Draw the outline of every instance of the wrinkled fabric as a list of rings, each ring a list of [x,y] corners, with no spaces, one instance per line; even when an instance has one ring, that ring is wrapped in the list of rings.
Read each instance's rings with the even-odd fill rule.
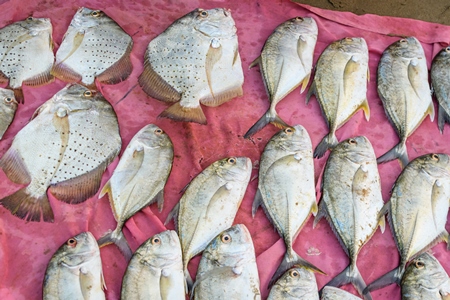
[[[340,141],[356,135],[365,135],[370,139],[378,157],[397,144],[398,139],[385,114],[376,90],[376,71],[380,56],[386,47],[404,35],[415,35],[423,45],[429,66],[434,55],[450,42],[450,27],[414,20],[368,15],[359,16],[349,13],[328,11],[283,0],[270,1],[238,0],[221,1],[173,0],[135,1],[70,1],[54,0],[32,1],[13,0],[0,2],[0,27],[30,16],[50,18],[54,27],[53,34],[56,51],[69,24],[78,7],[83,6],[103,10],[134,38],[134,46],[131,56],[134,69],[130,77],[125,81],[116,85],[101,85],[100,89],[117,112],[123,144],[121,154],[134,134],[147,124],[154,123],[167,132],[174,144],[174,159],[173,168],[165,189],[165,201],[162,213],[158,213],[156,205],[144,208],[125,224],[124,233],[133,251],[149,237],[166,229],[175,229],[172,221],[164,226],[165,219],[180,198],[182,189],[202,170],[216,160],[230,156],[249,156],[254,164],[252,179],[257,177],[259,156],[267,142],[277,130],[271,124],[249,139],[243,139],[243,135],[267,110],[269,103],[259,69],[248,69],[249,64],[259,55],[265,41],[277,25],[294,16],[311,16],[317,21],[319,32],[314,58],[315,63],[327,44],[344,37],[360,36],[366,39],[369,49],[370,80],[367,95],[371,111],[370,121],[366,122],[362,112],[356,113],[336,134]],[[245,77],[244,96],[232,100],[219,107],[202,107],[209,122],[207,126],[156,118],[168,105],[147,96],[136,83],[143,68],[143,56],[148,43],[178,18],[198,7],[206,9],[217,7],[230,8],[238,29],[239,47]],[[9,211],[0,206],[0,299],[41,299],[44,274],[50,258],[63,242],[83,231],[91,231],[97,239],[116,226],[107,197],[99,199],[97,195],[78,205],[66,204],[48,195],[56,218],[54,223],[27,223],[11,215]],[[251,208],[257,185],[256,179],[251,181],[234,223],[243,223],[249,228],[255,245],[263,299],[267,297],[267,284],[286,251],[283,242],[261,209],[252,220]],[[295,251],[329,275],[316,275],[319,288],[344,269],[348,263],[348,259],[326,221],[322,220],[314,230],[311,217],[300,233],[294,245]],[[357,264],[367,284],[397,266],[400,259],[390,231],[388,227],[383,235],[378,229],[373,237],[361,250]],[[307,106],[304,95],[297,89],[277,105],[278,114],[290,124],[301,124],[309,131],[314,148],[328,131],[318,103],[313,97]],[[19,106],[15,119],[0,142],[0,155],[5,154],[17,132],[27,123],[36,108],[65,86],[64,82],[57,80],[51,84],[40,87],[24,87],[25,104]],[[407,145],[410,159],[431,152],[449,152],[450,126],[445,125],[444,136],[439,133],[437,125],[427,118],[408,140]],[[127,263],[115,245],[101,248],[107,299],[119,299],[122,279]],[[396,160],[379,166],[384,200],[389,200],[389,192],[401,170]],[[373,299],[400,299],[400,290],[395,284],[372,293]],[[8,180],[0,170],[0,199],[21,188]],[[446,269],[450,268],[443,242],[433,248],[434,255]],[[327,158],[328,154],[315,162],[315,173],[319,200],[319,178]],[[110,177],[117,163],[117,158],[107,169],[102,179],[102,187]],[[199,255],[190,262],[190,271],[194,276],[199,260]],[[356,294],[352,285],[343,288]]]

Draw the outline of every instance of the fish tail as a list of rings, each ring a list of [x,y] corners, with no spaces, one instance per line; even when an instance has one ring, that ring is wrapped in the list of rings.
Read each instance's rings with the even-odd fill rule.
[[[327,150],[335,147],[338,143],[337,137],[335,136],[334,132],[330,132],[329,134],[325,136],[315,149],[314,154],[314,158],[321,158],[325,154]]]
[[[54,222],[54,215],[47,196],[46,193],[37,197],[30,195],[27,188],[22,188],[16,192],[0,200],[0,204],[7,209],[14,215],[26,221],[30,221],[37,222],[41,221],[41,215],[44,222]]]
[[[368,285],[367,286],[363,291],[363,295],[365,295],[374,290],[380,289],[393,283],[397,283],[399,286],[401,282],[401,279],[405,270],[404,267],[400,266],[395,269],[385,274],[374,281]]]
[[[119,249],[126,259],[129,262],[132,256],[132,251],[122,231],[122,226],[117,226],[117,227],[114,231],[110,231],[108,232],[97,241],[99,247],[102,247],[113,243],[116,244]]]
[[[158,117],[163,117],[172,119],[178,121],[191,122],[195,122],[204,125],[208,124],[205,116],[200,105],[196,107],[185,107],[181,106],[180,102],[177,102],[162,112]]]
[[[300,266],[322,274],[326,274],[324,272],[312,264],[301,257],[296,253],[292,250],[293,251],[287,251],[284,256],[282,261],[278,268],[272,277],[270,281],[268,286],[269,288],[288,270],[294,266]]]
[[[405,141],[401,141],[401,142],[384,154],[377,159],[378,164],[387,162],[395,159],[399,159],[402,169],[409,163],[409,160],[406,146]]]
[[[244,136],[244,138],[248,138],[265,127],[267,124],[271,123],[277,127],[280,128],[285,128],[290,126],[282,120],[278,115],[277,113],[272,111],[269,109],[254,125],[250,128]]]

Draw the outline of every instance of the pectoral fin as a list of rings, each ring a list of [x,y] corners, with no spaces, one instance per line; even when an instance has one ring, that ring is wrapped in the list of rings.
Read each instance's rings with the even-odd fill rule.
[[[206,55],[206,59],[205,66],[208,85],[212,96],[214,99],[214,92],[212,86],[211,80],[212,78],[212,74],[211,74],[215,64],[219,61],[222,55],[222,47],[220,43],[217,39],[212,39],[210,46]]]
[[[348,61],[345,67],[343,77],[344,85],[344,95],[347,95],[353,91],[355,87],[354,82],[355,71],[356,73],[360,67],[360,65],[358,62],[358,57],[354,56],[352,56]]]
[[[85,33],[83,32],[77,32],[73,40],[73,46],[71,50],[65,58],[58,63],[58,64],[62,64],[64,62],[74,53],[75,53],[82,43],[83,39],[84,39]]]

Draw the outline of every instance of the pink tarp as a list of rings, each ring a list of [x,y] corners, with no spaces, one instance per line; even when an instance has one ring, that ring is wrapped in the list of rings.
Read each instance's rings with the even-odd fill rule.
[[[247,141],[241,137],[255,121],[265,112],[269,105],[258,68],[248,70],[249,63],[258,56],[266,39],[279,23],[296,16],[312,16],[320,27],[314,61],[330,42],[344,37],[361,36],[366,39],[370,52],[370,81],[368,89],[368,98],[371,110],[371,122],[366,122],[360,111],[336,132],[339,140],[358,135],[365,135],[370,139],[378,156],[394,146],[398,140],[384,113],[381,102],[376,93],[376,69],[382,51],[390,44],[405,35],[414,35],[423,43],[429,66],[433,56],[450,41],[450,27],[412,20],[328,11],[292,3],[286,0],[266,1],[245,0],[213,1],[182,1],[166,0],[144,1],[71,1],[53,0],[33,1],[11,0],[0,5],[0,27],[30,16],[51,18],[54,28],[54,40],[57,48],[77,8],[83,6],[103,10],[114,19],[132,36],[135,43],[132,54],[133,72],[127,81],[113,86],[101,86],[104,96],[113,104],[118,116],[124,149],[134,134],[147,123],[155,123],[167,132],[173,141],[175,154],[173,169],[165,189],[165,203],[163,213],[158,213],[155,205],[145,208],[126,223],[124,233],[133,250],[152,235],[168,228],[174,229],[173,222],[164,227],[163,222],[180,197],[182,188],[203,169],[216,160],[229,156],[249,156],[256,166],[264,146],[277,129],[270,125]],[[216,108],[204,107],[208,125],[175,122],[167,119],[157,119],[157,115],[165,109],[166,105],[147,96],[138,85],[122,102],[116,103],[136,84],[143,67],[143,57],[147,44],[176,19],[198,7],[206,8],[221,7],[230,8],[238,29],[239,45],[245,77],[244,96]],[[116,225],[107,198],[98,199],[94,197],[79,205],[66,204],[49,196],[55,215],[55,223],[27,223],[11,215],[9,211],[0,207],[0,299],[41,299],[42,282],[47,264],[55,250],[69,238],[83,231],[91,231],[97,239]],[[284,245],[262,211],[258,211],[255,219],[251,219],[251,207],[258,180],[252,180],[234,222],[246,224],[253,236],[260,275],[263,299],[267,294],[267,283],[280,262],[284,252]],[[294,246],[299,254],[326,272],[328,276],[316,275],[319,288],[345,268],[349,261],[326,221],[322,220],[316,229],[312,229],[312,217],[301,232]],[[370,282],[398,265],[399,258],[391,233],[388,228],[384,234],[377,232],[360,253],[357,264],[366,282]],[[327,131],[317,100],[305,105],[305,94],[300,95],[298,88],[277,106],[280,116],[290,124],[302,124],[308,131],[315,147]],[[25,104],[19,107],[15,120],[0,143],[0,156],[8,149],[14,136],[27,122],[36,108],[64,86],[63,82],[57,80],[52,84],[37,88],[24,88]],[[450,127],[446,125],[444,136],[440,134],[436,125],[427,118],[407,142],[410,159],[429,152],[448,152]],[[108,299],[119,299],[121,282],[126,266],[125,260],[117,248],[113,245],[101,249]],[[385,202],[389,199],[389,191],[400,172],[399,164],[395,161],[379,166]],[[400,299],[400,290],[396,285],[372,293],[374,299]],[[0,171],[0,199],[16,190],[20,187],[11,183]],[[431,250],[446,268],[450,268],[445,246],[442,242]],[[315,162],[317,180],[326,160],[327,156]],[[102,185],[106,182],[117,164],[117,158],[103,176]],[[194,274],[199,260],[198,256],[191,261],[190,270]],[[356,293],[350,285],[343,288]],[[252,177],[259,171],[255,167]]]

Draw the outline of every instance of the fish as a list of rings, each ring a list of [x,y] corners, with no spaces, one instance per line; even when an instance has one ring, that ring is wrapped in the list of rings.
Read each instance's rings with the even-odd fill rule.
[[[117,223],[117,225],[113,232],[109,232],[98,241],[100,247],[113,243],[117,245],[128,261],[131,258],[132,252],[122,232],[122,229],[126,221],[130,218],[138,211],[150,204],[157,202],[159,211],[162,211],[164,199],[164,187],[170,173],[172,167],[173,155],[173,145],[167,134],[160,128],[154,124],[150,124],[145,126],[131,139],[111,177],[100,192],[99,198],[101,198],[106,194],[108,194],[113,213]]]
[[[319,210],[314,221],[314,228],[322,218],[326,218],[344,250],[349,258],[349,265],[339,274],[325,285],[338,287],[352,282],[360,295],[367,286],[358,269],[356,262],[359,252],[375,232],[378,226],[384,233],[385,225],[385,219],[380,214],[384,203],[382,198],[380,178],[377,166],[375,153],[369,140],[363,136],[359,136],[340,142],[332,151],[326,163],[321,185],[321,199],[319,205]],[[365,300],[372,299],[370,293],[363,296]]]
[[[260,284],[256,261],[254,248],[251,236],[246,226],[242,224],[237,224],[216,236],[209,244],[204,251],[198,267],[196,282],[191,295],[191,299],[197,300],[208,299],[224,300],[229,299],[240,299],[257,300],[261,299],[259,287]]]
[[[200,104],[216,107],[233,98],[243,95],[242,87],[244,79],[241,61],[238,49],[238,41],[236,25],[230,11],[222,8],[216,8],[208,10],[198,8],[178,19],[163,32],[151,41],[147,47],[144,59],[144,69],[138,80],[141,87],[146,94],[155,99],[172,104],[169,108],[163,111],[159,116],[169,118],[178,121],[195,122],[201,124],[208,124]]]
[[[444,123],[450,123],[450,56],[450,45],[440,51],[433,60],[431,67],[431,82],[434,93],[438,101],[438,127],[442,135],[444,129]]]
[[[18,105],[18,103],[14,96],[14,92],[8,89],[0,88],[0,140],[1,140],[5,132],[13,121]]]
[[[314,19],[310,17],[295,17],[279,25],[269,37],[264,45],[260,56],[251,63],[249,69],[259,64],[263,80],[270,102],[270,106],[266,113],[252,126],[244,136],[246,139],[270,123],[282,128],[289,127],[279,116],[275,109],[277,104],[292,91],[300,85],[302,85],[300,93],[304,91],[309,82],[312,69],[314,51],[317,39],[318,32],[318,28]]]
[[[121,299],[178,300],[185,300],[185,282],[182,264],[182,255],[180,242],[178,236],[174,230],[166,230],[150,238],[139,247],[134,254],[127,268],[122,282]]]
[[[416,158],[407,165],[397,179],[392,189],[390,201],[385,204],[379,215],[388,214],[389,225],[400,255],[400,262],[398,267],[380,277],[368,285],[364,293],[384,287],[393,283],[399,284],[404,273],[407,263],[439,242],[445,240],[448,248],[448,233],[445,228],[449,206],[450,192],[450,158],[447,154],[431,153]]]
[[[71,83],[79,83],[91,89],[96,89],[96,81],[105,84],[116,84],[126,79],[132,73],[132,64],[130,59],[130,55],[133,45],[133,40],[119,25],[104,12],[100,10],[92,10],[81,6],[76,12],[64,36],[61,44],[56,53],[55,62],[51,72],[56,77],[64,81]]]
[[[90,90],[83,86],[69,84],[38,108],[33,115],[31,121],[17,133],[10,147],[0,160],[0,166],[11,181],[27,186],[0,200],[0,204],[16,216],[27,221],[38,221],[53,222],[54,215],[47,196],[47,188],[54,197],[64,202],[74,204],[80,203],[92,196],[98,191],[103,173],[106,168],[118,154],[121,148],[121,141],[117,119],[114,109],[103,97],[100,93]]]
[[[250,159],[246,157],[228,157],[215,162],[206,168],[190,182],[179,202],[171,211],[165,223],[168,223],[170,219],[174,219],[175,223],[182,247],[183,259],[183,268],[188,287],[192,287],[193,281],[187,268],[191,258],[203,251],[210,241],[214,239],[218,234],[232,225],[235,216],[244,196],[250,177],[252,169],[252,164]]]
[[[414,37],[406,37],[390,45],[382,54],[378,67],[377,76],[377,86],[378,94],[383,104],[387,117],[394,128],[400,140],[398,144],[377,159],[377,163],[383,163],[398,158],[403,169],[408,164],[409,160],[406,145],[406,140],[429,114],[432,122],[434,119],[434,106],[432,102],[431,93],[428,81],[428,73],[427,64],[423,49],[419,41]]]
[[[47,267],[43,285],[43,300],[70,299],[105,299],[104,289],[106,288],[103,276],[100,252],[96,241],[93,235],[89,232],[83,232],[67,240],[55,253],[52,257]]]
[[[329,286],[325,286],[323,289],[322,293],[321,300],[355,300],[362,299],[344,290],[334,287]]]
[[[20,103],[24,103],[24,98],[22,88],[23,85],[32,86],[40,86],[52,82],[55,78],[50,74],[54,61],[52,33],[52,25],[50,19],[46,18],[40,18],[28,17],[27,19],[13,23],[0,29],[0,84],[8,83],[8,88],[13,90],[16,100]]]
[[[294,267],[285,272],[276,282],[271,288],[269,295],[267,300],[319,300],[319,297],[317,283],[312,270],[302,267]]]
[[[318,210],[314,179],[314,166],[311,141],[308,133],[304,127],[299,125],[281,130],[275,134],[267,144],[261,156],[260,163],[258,188],[253,202],[252,215],[254,219],[257,209],[261,206],[269,219],[283,239],[286,246],[286,252],[280,265],[273,276],[269,284],[270,287],[282,274],[295,265],[304,266],[324,274],[321,270],[299,256],[293,248],[293,244],[301,229],[308,219],[311,213],[316,214]]]
[[[402,300],[439,300],[450,299],[450,281],[448,275],[440,263],[432,254],[426,252],[413,259],[406,269],[405,273],[401,281]]]
[[[365,40],[360,37],[347,37],[332,43],[323,51],[316,64],[314,79],[306,96],[307,105],[313,93],[318,100],[329,130],[329,132],[316,147],[314,153],[314,158],[319,158],[323,156],[327,150],[337,145],[338,141],[335,135],[335,131],[339,128],[358,111],[362,109],[368,122],[370,118],[370,110],[367,98],[367,83],[369,79],[368,56],[368,48]]]

